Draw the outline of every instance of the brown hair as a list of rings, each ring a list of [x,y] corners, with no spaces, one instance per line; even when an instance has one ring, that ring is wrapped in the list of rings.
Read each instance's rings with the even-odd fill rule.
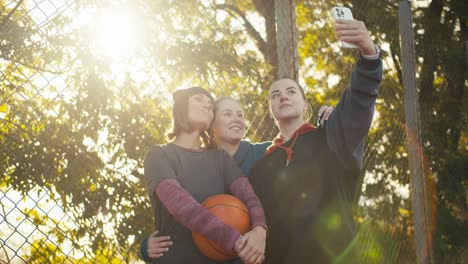
[[[210,93],[200,87],[197,86],[175,91],[173,95],[174,102],[172,111],[173,115],[173,122],[172,126],[166,134],[168,141],[172,141],[176,137],[182,132],[189,132],[193,131],[193,127],[190,124],[188,116],[188,103],[191,96],[198,94],[203,94],[209,97],[214,105],[214,100]],[[212,148],[213,144],[212,140],[207,131],[203,131],[200,136],[205,147]]]

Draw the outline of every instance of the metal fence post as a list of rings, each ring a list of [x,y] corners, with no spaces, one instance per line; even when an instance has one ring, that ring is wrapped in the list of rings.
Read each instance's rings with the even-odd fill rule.
[[[423,151],[421,141],[420,125],[417,84],[416,77],[416,67],[414,37],[412,26],[412,17],[409,0],[404,0],[400,2],[399,11],[399,23],[401,52],[403,85],[405,97],[405,109],[406,127],[409,161],[409,165],[411,176],[411,194],[414,222],[414,231],[417,259],[418,263],[431,263],[431,233],[430,208],[428,202],[428,195],[424,170]]]

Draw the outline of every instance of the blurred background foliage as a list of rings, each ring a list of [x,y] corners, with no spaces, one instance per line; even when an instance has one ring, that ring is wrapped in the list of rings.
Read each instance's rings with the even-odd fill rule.
[[[1,204],[0,237],[2,241],[0,259],[7,262],[47,263],[52,262],[137,262],[139,242],[153,230],[151,207],[141,180],[143,159],[149,145],[166,142],[164,135],[170,124],[171,92],[178,88],[199,84],[217,95],[232,95],[243,103],[248,126],[247,137],[254,141],[273,139],[277,132],[267,112],[266,89],[276,75],[277,60],[274,0],[238,0],[142,1],[115,0],[97,1],[36,0],[14,1],[0,0],[0,196]],[[363,263],[415,263],[415,256],[404,111],[398,23],[398,2],[389,0],[315,1],[296,0],[296,19],[300,83],[306,87],[308,99],[316,112],[322,104],[336,105],[348,81],[348,76],[358,56],[354,51],[342,50],[336,40],[330,9],[334,6],[351,6],[355,18],[364,21],[382,50],[385,69],[374,120],[366,148],[361,196],[356,211],[356,219],[361,225],[359,238],[363,251]],[[432,240],[434,259],[437,263],[456,263],[468,259],[468,172],[467,96],[468,4],[465,0],[412,0],[417,61],[420,113],[426,172],[434,202]]]

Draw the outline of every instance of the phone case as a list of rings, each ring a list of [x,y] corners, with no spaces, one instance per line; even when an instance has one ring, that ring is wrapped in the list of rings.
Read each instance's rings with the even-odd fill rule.
[[[338,19],[353,20],[353,18],[352,13],[350,9],[346,7],[333,7],[332,10],[332,14],[335,20]],[[345,48],[359,48],[355,45],[347,42],[342,41],[342,47]]]

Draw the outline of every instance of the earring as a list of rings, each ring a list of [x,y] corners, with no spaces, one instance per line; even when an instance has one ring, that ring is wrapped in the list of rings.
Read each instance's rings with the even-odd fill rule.
[[[306,101],[308,108],[305,110],[304,111],[305,122],[308,123],[309,123],[313,116],[313,110],[311,104],[306,99]]]

